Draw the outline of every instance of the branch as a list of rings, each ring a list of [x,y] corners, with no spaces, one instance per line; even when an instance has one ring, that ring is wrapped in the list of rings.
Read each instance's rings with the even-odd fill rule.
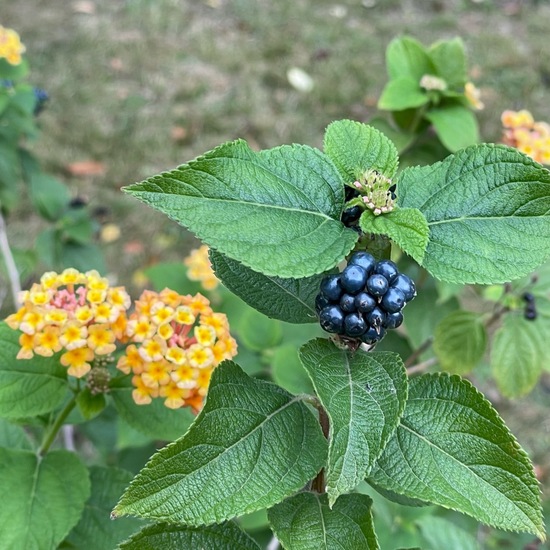
[[[18,271],[8,241],[5,220],[0,210],[0,249],[4,258],[4,260],[10,283],[14,305],[16,310],[20,308],[19,295],[21,291],[21,286]]]

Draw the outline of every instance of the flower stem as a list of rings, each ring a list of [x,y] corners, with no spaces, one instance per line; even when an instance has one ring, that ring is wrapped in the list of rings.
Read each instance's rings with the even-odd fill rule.
[[[74,408],[77,400],[78,392],[75,392],[72,398],[71,398],[60,412],[50,429],[45,435],[41,446],[38,452],[39,456],[44,456],[48,451],[55,439],[64,422]]]

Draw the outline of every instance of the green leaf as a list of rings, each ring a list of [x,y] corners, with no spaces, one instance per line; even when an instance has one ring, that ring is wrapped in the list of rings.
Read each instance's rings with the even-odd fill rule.
[[[386,61],[388,73],[390,79],[396,79],[402,77],[408,77],[414,80],[418,83],[423,75],[430,74],[435,74],[436,70],[434,65],[424,45],[412,37],[403,36],[393,39],[388,46],[386,52]]]
[[[301,360],[313,383],[317,394],[329,417],[330,423],[329,448],[326,482],[330,506],[343,493],[352,491],[368,474],[377,458],[396,428],[404,409],[407,396],[407,379],[405,369],[399,355],[389,352],[367,353],[361,350],[351,353],[340,349],[327,339],[316,339],[304,345],[300,351]]]
[[[22,427],[12,423],[0,417],[0,447],[16,449],[23,449],[30,450],[32,447],[25,431]]]
[[[49,221],[56,221],[61,215],[69,203],[70,197],[67,187],[55,178],[39,172],[35,172],[30,175],[29,190],[31,201],[34,207],[42,217]]]
[[[388,213],[376,216],[369,210],[365,210],[361,216],[359,224],[363,232],[381,235],[386,235],[398,245],[402,250],[408,254],[419,263],[421,264],[428,244],[429,230],[427,221],[423,214],[419,210],[410,208],[398,208]]]
[[[438,324],[435,331],[433,346],[442,370],[457,374],[465,374],[471,371],[483,357],[487,343],[487,336],[482,317],[478,313],[462,310],[450,313]]]
[[[3,321],[0,325],[0,416],[7,418],[20,418],[40,415],[52,411],[62,403],[67,393],[67,371],[59,362],[59,353],[49,358],[35,355],[32,359],[16,359],[20,346],[18,342],[21,332],[10,329]]]
[[[251,308],[247,308],[242,314],[237,325],[237,330],[239,337],[244,345],[249,349],[260,352],[275,347],[281,342],[282,336],[282,329],[280,321],[271,319]]]
[[[448,548],[454,550],[479,550],[479,546],[475,537],[463,529],[457,526],[452,522],[444,518],[431,515],[420,518],[416,521],[425,542],[424,545],[425,550],[440,550],[444,548]]]
[[[153,399],[150,405],[137,405],[132,398],[133,387],[128,385],[129,379],[125,378],[111,387],[110,394],[118,412],[125,421],[132,427],[144,434],[157,439],[170,441],[182,436],[195,418],[188,408],[174,410],[166,407],[161,399]]]
[[[424,267],[437,278],[451,282],[491,284],[513,280],[529,273],[548,258],[550,251],[548,244],[550,239],[550,172],[515,149],[503,146],[484,144],[467,148],[432,166],[409,168],[400,173],[397,184],[398,202],[400,206],[419,209],[427,219],[430,230],[429,242],[423,262]]]
[[[145,528],[118,547],[121,550],[162,550],[185,549],[216,550],[224,549],[231,550],[261,550],[256,542],[245,533],[233,521],[220,525],[216,525],[196,527],[185,527],[176,525],[162,524],[153,525]]]
[[[13,65],[7,62],[6,58],[0,58],[0,74],[2,79],[13,80],[18,80],[24,78],[28,73],[29,69],[27,61],[23,58],[20,63],[16,65]]]
[[[376,170],[388,178],[392,178],[396,174],[398,163],[398,155],[395,146],[386,136],[376,129],[363,123],[350,120],[341,120],[331,123],[326,129],[324,139],[324,150],[338,169],[345,182],[352,182],[360,177],[368,170]]]
[[[465,106],[457,103],[441,105],[441,107],[433,108],[426,112],[425,117],[432,123],[439,138],[445,147],[454,153],[460,149],[479,143],[479,130],[477,120],[472,110]]]
[[[160,292],[165,288],[169,288],[181,294],[195,294],[199,292],[205,292],[199,282],[189,280],[187,276],[187,268],[182,261],[177,262],[161,262],[148,267],[143,270],[145,276],[149,279],[154,290]]]
[[[371,474],[374,482],[397,493],[429,502],[467,514],[486,524],[506,530],[531,532],[544,540],[545,536],[540,505],[540,490],[529,459],[492,406],[469,382],[454,375],[436,374],[413,377],[409,383],[409,397],[399,426],[384,450]]]
[[[114,510],[115,515],[131,514],[195,526],[224,521],[233,517],[274,505],[300,489],[313,478],[325,462],[327,446],[318,422],[306,406],[299,400],[274,384],[248,377],[234,362],[226,361],[214,370],[205,406],[185,436],[158,452],[132,482]]]
[[[268,510],[268,518],[277,537],[284,547],[289,550],[358,550],[374,550],[379,548],[374,530],[371,510],[372,500],[366,495],[354,494],[344,495],[335,503],[333,507],[329,507],[327,496],[308,492],[303,492]]]
[[[388,138],[389,138],[396,148],[397,152],[400,153],[411,145],[415,138],[415,134],[404,130],[405,129],[398,129],[383,117],[375,117],[369,120],[368,124],[381,132]]]
[[[214,271],[225,287],[241,298],[252,307],[269,317],[292,323],[308,323],[318,321],[315,309],[315,298],[319,291],[320,283],[325,274],[321,274],[299,279],[283,278],[268,276],[256,272],[237,261],[212,250],[210,256]]]
[[[110,513],[118,498],[130,482],[132,477],[130,472],[118,468],[93,466],[90,468],[91,494],[85,505],[83,513],[79,523],[74,527],[65,540],[75,548],[89,548],[106,549],[113,548],[120,542],[124,540],[143,526],[143,522],[132,518],[121,518],[115,522],[110,519]]]
[[[276,348],[271,364],[271,374],[274,382],[293,394],[305,393],[309,394],[313,393],[313,387],[307,373],[301,363],[297,347],[293,344],[286,344]]]
[[[127,192],[161,211],[188,228],[211,247],[255,270],[267,275],[292,278],[305,277],[328,270],[342,260],[355,244],[358,235],[339,221],[344,201],[344,185],[331,160],[318,150],[305,146],[284,146],[256,153],[241,139],[223,145],[186,165],[127,188]]]
[[[501,393],[507,397],[514,398],[527,394],[534,388],[543,370],[543,365],[547,360],[547,339],[540,329],[540,322],[526,320],[521,314],[511,313],[505,316],[502,326],[496,331],[493,339],[490,362],[493,376]]]
[[[436,70],[437,75],[445,80],[449,88],[462,92],[467,81],[467,62],[465,50],[462,38],[456,37],[450,40],[442,40],[435,43],[429,48],[428,53],[431,60]]]
[[[105,408],[106,404],[105,395],[101,393],[97,394],[92,394],[89,387],[85,387],[77,396],[77,405],[84,418],[88,420],[96,416]]]
[[[382,110],[397,111],[408,109],[421,107],[429,102],[429,97],[427,93],[420,88],[419,81],[406,77],[399,77],[388,82],[384,88],[378,101],[378,108]]]
[[[79,520],[90,492],[90,483],[87,469],[75,454],[64,450],[51,451],[45,457],[37,457],[34,453],[26,451],[0,448],[0,493],[5,497],[0,508],[0,531],[2,535],[2,547],[23,550],[42,550],[46,548],[56,548],[70,530]]]

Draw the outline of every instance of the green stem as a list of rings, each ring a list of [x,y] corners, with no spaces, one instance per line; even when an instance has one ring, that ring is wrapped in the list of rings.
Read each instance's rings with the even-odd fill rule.
[[[74,408],[77,400],[78,392],[75,392],[73,396],[61,411],[50,429],[45,435],[41,446],[38,452],[39,456],[44,456],[48,451],[56,437],[64,422]]]

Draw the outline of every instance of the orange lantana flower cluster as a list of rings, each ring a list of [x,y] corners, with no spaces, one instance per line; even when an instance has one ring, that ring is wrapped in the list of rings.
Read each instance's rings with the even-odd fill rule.
[[[501,120],[504,127],[503,142],[508,145],[514,147],[531,157],[536,161],[542,164],[550,165],[550,125],[545,122],[536,122],[529,111],[525,110],[516,111],[506,110],[501,114]]]
[[[25,51],[25,47],[21,42],[18,33],[12,29],[6,28],[0,25],[0,58],[5,58],[10,65],[19,65],[22,59],[22,55]]]
[[[136,307],[128,322],[127,331],[131,344],[127,346],[125,354],[118,360],[117,367],[126,374],[133,373],[132,383],[135,387],[132,395],[137,404],[148,404],[156,397],[164,398],[164,404],[172,409],[189,406],[197,411],[201,408],[213,369],[222,361],[236,356],[237,344],[230,334],[227,318],[224,314],[212,312],[208,299],[200,294],[183,296],[167,288],[159,293],[146,290],[135,303]]]
[[[199,281],[205,290],[213,290],[218,286],[219,282],[213,271],[208,255],[209,247],[203,244],[200,248],[191,251],[189,255],[184,259],[184,263],[188,268],[187,275],[190,280],[195,281]]]
[[[115,340],[125,339],[126,321],[126,312],[132,302],[123,287],[110,287],[108,280],[95,271],[89,271],[83,274],[72,268],[67,268],[62,273],[48,272],[28,290],[21,292],[20,301],[23,305],[18,311],[7,318],[6,322],[10,328],[22,331],[19,341],[21,348],[17,355],[17,359],[31,359],[35,354],[47,357],[64,350],[60,358],[61,364],[68,368],[68,374],[80,378],[90,371],[92,362],[99,356],[109,356],[116,348]]]

